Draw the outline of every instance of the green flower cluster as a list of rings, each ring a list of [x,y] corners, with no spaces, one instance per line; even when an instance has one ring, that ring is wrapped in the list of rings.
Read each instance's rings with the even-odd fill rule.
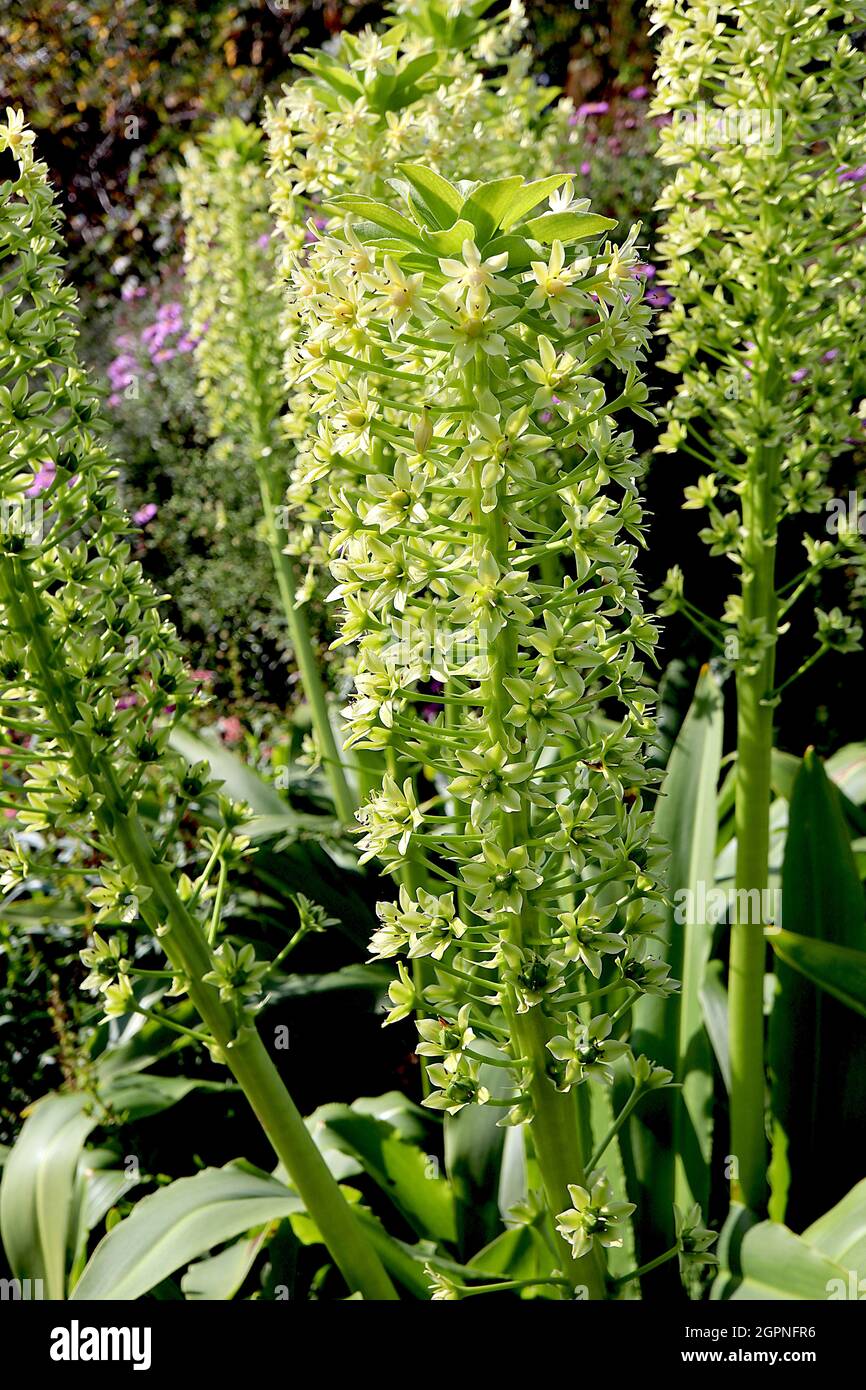
[[[513,174],[529,164],[543,174],[553,170],[557,137],[546,113],[556,92],[536,85],[530,75],[531,51],[510,52],[524,29],[523,7],[517,0],[497,19],[487,19],[484,0],[457,7],[442,0],[407,0],[392,6],[392,22],[384,35],[367,28],[360,36],[342,35],[337,56],[318,52],[297,60],[311,74],[287,87],[281,101],[267,105],[264,124],[269,138],[272,208],[279,239],[278,267],[289,284],[299,259],[304,260],[307,218],[314,215],[319,227],[345,222],[333,199],[346,192],[382,197],[401,160],[419,160],[443,174],[479,177]],[[301,448],[289,491],[289,506],[301,522],[319,528],[327,514],[327,493],[320,486],[324,470],[308,448]],[[310,432],[309,400],[293,369],[291,345],[297,331],[297,309],[290,294],[283,316],[283,339],[288,349],[287,376],[289,408],[284,427],[300,446]],[[485,75],[489,66],[496,67],[496,76]]]
[[[325,688],[303,607],[314,591],[318,550],[311,527],[297,527],[290,537],[281,525],[282,500],[288,483],[292,447],[280,418],[283,404],[280,329],[281,295],[276,287],[272,227],[262,160],[261,131],[236,119],[218,123],[198,145],[187,147],[181,189],[186,235],[187,294],[192,309],[199,388],[205,402],[218,456],[246,467],[256,480],[261,499],[261,529],[270,553],[282,607],[338,815],[349,821],[355,804],[332,733]],[[299,584],[295,561],[300,556],[306,565],[306,578]]]
[[[640,372],[648,315],[634,276],[636,227],[622,246],[597,244],[610,222],[587,211],[565,176],[454,185],[423,165],[400,165],[401,207],[356,194],[339,200],[349,224],[320,238],[294,276],[303,329],[295,363],[319,423],[314,448],[331,483],[333,596],[343,604],[343,638],[358,644],[356,695],[345,716],[351,745],[385,751],[391,770],[360,810],[362,854],[415,877],[395,904],[384,904],[373,950],[380,956],[430,957],[433,982],[420,987],[403,968],[392,992],[397,1018],[414,1009],[439,1020],[420,1023],[424,1051],[436,1050],[427,1104],[453,1113],[472,1100],[507,1106],[504,1124],[535,1117],[544,1146],[542,1110],[588,1077],[605,1083],[626,1046],[610,1035],[641,992],[667,994],[674,986],[648,946],[658,919],[649,815],[642,798],[650,700],[639,656],[652,654],[657,633],[642,608],[633,561],[643,534],[631,435],[614,428],[620,410],[646,411]],[[482,1083],[477,1038],[499,1049],[512,1073],[514,1094],[494,1101]],[[619,380],[613,399],[596,371]],[[549,1201],[565,1199],[565,1185],[553,1181]],[[618,712],[612,723],[598,721],[603,704]],[[616,1001],[608,1014],[593,1007],[604,995]],[[424,767],[424,780],[405,775],[414,764]]]
[[[19,177],[4,188],[0,245],[5,282],[0,324],[0,425],[5,443],[0,524],[0,599],[3,611],[2,698],[5,726],[21,735],[20,761],[26,801],[18,820],[35,828],[61,827],[83,834],[107,860],[92,896],[100,920],[109,917],[131,927],[145,925],[165,937],[168,955],[175,955],[171,921],[164,911],[174,865],[148,841],[137,813],[142,798],[156,786],[178,813],[214,792],[205,764],[190,769],[168,744],[172,724],[193,708],[199,697],[182,663],[176,634],[160,615],[159,598],[128,553],[129,522],[116,501],[115,465],[106,454],[97,396],[75,357],[76,311],[73,292],[62,285],[56,214],[44,164],[34,161],[32,136],[19,113],[8,111],[0,142],[18,161]],[[31,871],[27,853],[18,839],[3,855],[5,884],[24,881]],[[226,845],[241,817],[225,803]],[[191,964],[179,943],[174,963],[182,976]],[[154,886],[164,881],[163,901]]]
[[[5,726],[20,738],[19,759],[35,823],[64,822],[93,848],[103,884],[93,892],[100,917],[117,917],[130,928],[144,927],[160,942],[176,992],[185,988],[205,1027],[194,1035],[234,1074],[350,1286],[373,1298],[394,1298],[395,1291],[311,1138],[252,1022],[251,999],[259,993],[264,970],[247,947],[217,946],[224,870],[245,849],[239,809],[222,799],[208,867],[194,885],[171,862],[172,837],[150,833],[139,808],[155,781],[182,813],[214,790],[204,766],[186,769],[167,744],[172,723],[195,704],[195,688],[182,667],[175,633],[160,617],[158,598],[130,557],[125,535],[131,527],[116,500],[114,469],[102,446],[97,398],[77,363],[75,295],[62,285],[58,225],[45,165],[34,160],[33,139],[20,114],[10,110],[0,128],[0,151],[11,151],[18,173],[0,188],[0,262],[4,291],[0,320],[0,432],[4,445],[0,476],[0,705]],[[84,955],[91,985],[102,993],[109,1015],[137,1007],[124,942],[97,937]],[[20,845],[2,855],[8,876],[27,876],[27,855]],[[209,874],[219,862],[222,872],[209,921],[202,912]]]
[[[185,167],[180,170],[181,202],[185,225],[184,254],[186,291],[192,312],[189,333],[197,341],[196,356],[200,390],[217,447],[227,454],[269,449],[271,458],[282,444],[274,424],[281,411],[279,344],[271,326],[279,316],[280,298],[273,286],[275,269],[260,130],[237,119],[218,121],[206,136],[184,148]],[[272,458],[274,468],[285,467],[285,455]]]
[[[719,647],[736,674],[737,710],[736,830],[738,891],[761,894],[769,882],[769,826],[774,709],[786,688],[828,651],[847,652],[859,646],[863,629],[839,610],[817,610],[816,646],[793,672],[778,680],[777,649],[800,599],[834,566],[862,569],[865,554],[857,522],[831,494],[830,469],[858,435],[857,403],[866,388],[861,285],[866,271],[866,126],[863,119],[865,5],[862,0],[777,0],[718,5],[710,0],[658,0],[654,23],[663,28],[654,110],[672,118],[662,132],[660,158],[677,169],[660,202],[666,218],[658,246],[674,301],[661,323],[670,340],[665,365],[681,377],[660,448],[695,458],[704,471],[697,484],[686,489],[686,507],[707,515],[701,535],[713,555],[727,556],[737,577],[721,619],[702,612],[685,592],[683,574],[674,567],[661,591],[662,612],[683,612]],[[733,1196],[760,1211],[765,1194],[764,934],[747,919],[732,924],[729,970],[729,1044],[732,1076],[732,1147],[739,1165]],[[805,561],[799,572],[779,574],[780,543],[793,516],[824,511],[824,534],[804,535]]]
[[[866,25],[866,4],[839,0],[818,7],[751,0],[733,7],[697,0],[665,0],[655,6],[654,27],[663,27],[654,111],[672,118],[661,130],[659,158],[676,170],[659,203],[666,217],[657,249],[667,265],[660,282],[671,287],[675,300],[660,322],[670,340],[665,365],[680,378],[659,448],[691,456],[707,469],[696,485],[685,488],[685,507],[707,516],[701,535],[713,555],[727,555],[742,575],[742,591],[730,596],[720,634],[732,665],[750,675],[759,670],[790,609],[827,568],[863,562],[857,516],[826,527],[823,538],[806,537],[804,570],[782,589],[778,614],[766,611],[761,570],[774,559],[776,530],[793,516],[831,511],[830,466],[861,429],[855,410],[866,385],[863,363],[866,338],[860,287],[866,274],[866,128],[862,118],[866,57],[853,36]],[[837,613],[835,622],[819,612],[818,650],[850,650],[859,645],[860,630]],[[667,610],[693,612],[676,568],[663,591]],[[759,454],[762,480],[756,487],[749,480]]]

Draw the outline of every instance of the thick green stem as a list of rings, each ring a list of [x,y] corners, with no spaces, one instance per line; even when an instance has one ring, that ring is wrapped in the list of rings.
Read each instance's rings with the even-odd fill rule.
[[[569,1184],[585,1186],[586,1178],[576,1096],[558,1091],[548,1074],[550,1029],[539,1006],[519,1014],[513,996],[503,1005],[516,1055],[528,1058],[529,1088],[533,1109],[530,1131],[551,1217],[570,1207]],[[507,622],[497,629],[491,625],[484,634],[489,668],[482,685],[482,698],[491,737],[505,749],[511,742],[506,724],[505,678],[516,673],[516,639],[513,624]],[[485,550],[493,555],[502,572],[508,569],[509,554],[506,496],[493,511],[482,511],[481,463],[474,463],[473,519],[480,525],[475,548],[479,559]],[[585,1288],[590,1299],[605,1299],[605,1279],[602,1262],[594,1246],[581,1260],[575,1260],[568,1242],[555,1234],[564,1274],[572,1290]],[[499,847],[504,853],[530,839],[529,817],[525,810],[519,813],[502,812],[499,816]],[[522,914],[509,919],[508,934],[517,946],[523,945],[524,935],[531,936],[536,914],[526,908]],[[467,397],[473,399],[475,372],[467,372]],[[476,369],[483,374],[483,363]]]
[[[586,1174],[579,1131],[576,1098],[573,1094],[558,1092],[545,1071],[549,1055],[546,1046],[550,1036],[543,1016],[536,1007],[524,1016],[513,1012],[509,1018],[511,1032],[518,1052],[529,1057],[532,1076],[529,1088],[533,1106],[530,1132],[549,1208],[553,1217],[571,1207],[568,1184],[586,1186]],[[605,1278],[602,1262],[595,1247],[579,1260],[574,1259],[569,1244],[557,1234],[556,1238],[563,1273],[573,1291],[585,1287],[589,1300],[602,1300],[606,1297]]]
[[[738,667],[737,686],[738,721],[735,817],[737,841],[737,909],[732,927],[729,966],[729,1039],[731,1074],[732,1195],[757,1211],[763,1206],[766,1181],[765,1088],[763,991],[766,952],[762,906],[769,875],[769,826],[773,732],[771,693],[774,688],[779,616],[775,574],[780,508],[778,490],[783,446],[767,436],[767,421],[783,407],[789,384],[778,346],[786,332],[785,318],[790,309],[790,289],[770,248],[780,235],[775,200],[768,197],[760,214],[761,263],[757,271],[762,313],[754,331],[751,392],[743,408],[755,442],[748,453],[742,492],[742,600],[744,621],[768,641],[756,670]],[[777,103],[777,88],[792,37],[787,33],[763,91],[763,104],[776,121],[786,119]]]
[[[267,541],[304,694],[309,706],[318,746],[331,789],[339,819],[346,824],[353,822],[356,802],[349,785],[330,720],[326,695],[303,607],[297,607],[292,558],[284,552],[276,523],[275,500],[265,464],[259,466],[259,479]]]
[[[137,879],[152,891],[141,907],[144,920],[157,937],[174,971],[186,979],[190,998],[253,1109],[350,1288],[375,1301],[398,1297],[375,1251],[370,1246],[287,1091],[254,1026],[237,1027],[234,1012],[204,980],[215,962],[205,934],[180,898],[165,864],[159,863],[136,811],[126,805],[111,762],[74,728],[79,716],[75,695],[65,675],[61,652],[53,649],[43,605],[24,566],[4,558],[0,560],[0,587],[9,625],[29,651],[31,667],[49,711],[55,735],[81,779],[89,779],[102,799],[94,817],[118,865],[134,867]]]
[[[737,675],[738,722],[735,818],[737,841],[736,887],[737,907],[732,927],[729,966],[729,1039],[731,1074],[731,1139],[734,1161],[732,1193],[757,1211],[764,1201],[766,1170],[764,1034],[763,996],[766,949],[762,908],[769,877],[769,825],[773,731],[772,706],[766,701],[774,685],[777,603],[775,587],[776,521],[775,479],[779,461],[773,451],[758,447],[749,462],[747,482],[743,497],[744,544],[743,561],[743,601],[745,618],[759,622],[772,640],[755,672]]]
[[[731,1142],[735,1165],[732,1192],[755,1210],[760,1209],[764,1195],[766,1167],[764,1045],[764,1011],[763,998],[766,946],[761,913],[755,911],[755,902],[761,903],[768,879],[770,764],[772,745],[772,711],[760,704],[764,687],[753,678],[738,681],[738,755],[736,797],[737,862],[736,866],[737,914],[731,929],[729,969],[729,1041],[731,1076]]]

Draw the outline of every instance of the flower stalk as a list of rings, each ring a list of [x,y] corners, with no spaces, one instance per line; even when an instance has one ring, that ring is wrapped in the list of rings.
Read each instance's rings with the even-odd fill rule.
[[[373,954],[427,964],[429,983],[418,982],[400,961],[388,1022],[416,1013],[431,1090],[424,1104],[452,1115],[471,1102],[502,1107],[502,1124],[525,1124],[541,1179],[541,1201],[567,1286],[594,1300],[607,1296],[605,1251],[632,1207],[609,1198],[577,1220],[584,1236],[572,1241],[566,1209],[575,1192],[603,1192],[604,1176],[585,1171],[591,1146],[585,1084],[609,1084],[617,1061],[638,1067],[621,1035],[636,994],[675,988],[650,950],[657,894],[641,787],[648,778],[639,751],[649,730],[648,697],[637,653],[651,653],[656,631],[643,614],[632,564],[642,525],[630,436],[613,430],[616,411],[645,408],[639,373],[646,319],[633,269],[636,228],[623,247],[596,244],[611,223],[590,213],[566,177],[453,185],[424,165],[400,165],[401,203],[348,195],[338,201],[345,223],[316,238],[295,272],[298,337],[292,376],[308,391],[317,428],[308,447],[329,467],[334,598],[343,604],[343,639],[357,644],[356,695],[346,715],[352,746],[385,750],[392,769],[360,809],[362,858],[376,857],[398,877],[413,857],[423,861],[427,882],[382,905]],[[493,1044],[511,1068],[510,1097],[490,1097],[476,1039]],[[621,1003],[612,1015],[584,1016],[558,999],[587,995],[616,983]],[[602,697],[620,706],[620,721],[608,736],[593,724]],[[592,370],[602,359],[624,379],[613,402]],[[554,575],[539,562],[550,543],[558,547],[564,566]],[[415,763],[425,775],[400,781],[395,769]],[[536,486],[544,492],[543,515],[532,507]],[[426,701],[432,681],[445,692],[441,700]]]
[[[281,350],[279,340],[279,297],[273,289],[274,262],[259,130],[233,119],[220,122],[197,145],[186,148],[186,167],[181,173],[182,204],[186,223],[185,257],[201,392],[208,410],[215,446],[255,472],[262,502],[262,525],[303,691],[309,707],[317,747],[340,821],[351,823],[357,803],[332,726],[324,681],[307,619],[311,576],[299,587],[294,567],[309,543],[300,526],[292,538],[280,526],[292,452],[282,428]]]
[[[767,923],[749,905],[767,900],[773,714],[783,692],[828,652],[850,652],[860,646],[861,627],[839,609],[818,609],[815,649],[778,680],[795,605],[834,569],[862,570],[864,552],[855,517],[840,517],[830,482],[832,464],[850,449],[861,428],[856,406],[866,387],[859,288],[866,264],[863,176],[866,158],[863,100],[866,60],[855,36],[866,27],[866,4],[835,0],[812,10],[759,0],[710,8],[703,0],[658,0],[653,25],[662,30],[654,112],[672,118],[661,130],[660,158],[676,170],[659,203],[667,215],[658,246],[673,301],[660,323],[670,338],[665,366],[680,377],[659,448],[697,462],[704,471],[685,491],[685,508],[705,514],[701,535],[712,555],[728,557],[737,576],[720,624],[686,597],[681,569],[672,568],[661,591],[662,613],[682,612],[712,644],[735,676],[737,701],[736,825],[739,917],[732,923],[729,973],[733,1195],[760,1211],[766,1192],[766,1105],[764,995]],[[779,547],[793,518],[800,518],[807,567],[788,579]]]
[[[33,160],[33,137],[16,112],[9,112],[0,130],[0,149],[10,149],[19,175],[5,184],[0,216],[2,259],[9,269],[0,325],[0,369],[5,385],[0,407],[0,425],[12,466],[2,478],[5,523],[0,532],[0,602],[4,629],[0,647],[0,697],[5,718],[33,720],[40,730],[31,743],[19,814],[22,824],[81,833],[99,856],[101,884],[90,893],[98,915],[146,930],[163,951],[173,974],[171,995],[188,994],[203,1023],[214,1058],[233,1073],[351,1289],[368,1298],[396,1298],[392,1283],[314,1143],[256,1030],[253,1005],[265,967],[249,946],[237,951],[225,940],[214,946],[222,924],[204,911],[206,903],[147,830],[140,807],[146,791],[192,810],[217,790],[203,764],[188,769],[167,745],[172,722],[194,707],[196,690],[182,666],[176,634],[160,617],[158,599],[129,555],[125,537],[130,525],[117,504],[112,465],[101,445],[98,400],[76,361],[74,296],[61,282],[57,216],[44,165]],[[135,1011],[134,966],[125,958],[119,937],[106,942],[97,936],[83,955],[108,1017]],[[250,847],[239,831],[246,813],[220,799],[221,829],[211,835],[212,863],[243,857]],[[6,887],[28,881],[28,851],[18,838],[2,855]],[[37,514],[23,508],[27,490],[48,457],[54,465]]]

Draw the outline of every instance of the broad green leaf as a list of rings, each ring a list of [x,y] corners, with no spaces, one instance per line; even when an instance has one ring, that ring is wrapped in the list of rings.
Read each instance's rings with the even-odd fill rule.
[[[443,230],[423,233],[423,243],[425,248],[437,257],[458,257],[462,254],[462,250],[465,240],[473,240],[474,230],[471,223],[462,218],[456,221],[451,227]]]
[[[137,1173],[121,1171],[111,1166],[117,1162],[117,1155],[112,1149],[84,1149],[79,1161],[68,1241],[69,1272],[67,1277],[70,1288],[76,1282],[86,1261],[88,1238],[91,1232],[104,1218],[113,1205],[133,1192],[142,1180]]]
[[[388,231],[395,233],[403,239],[415,245],[422,245],[422,234],[419,228],[407,218],[386,204],[360,195],[342,195],[333,201],[336,206],[363,218]]]
[[[518,174],[479,185],[465,198],[460,209],[460,217],[470,222],[476,231],[479,245],[484,246],[500,227],[518,190],[523,188],[523,180]]]
[[[358,1097],[352,1102],[351,1109],[360,1114],[370,1115],[392,1127],[403,1140],[418,1145],[424,1145],[429,1139],[431,1128],[430,1112],[422,1108],[402,1092],[393,1090],[374,1097]]]
[[[866,1179],[856,1185],[838,1204],[816,1221],[802,1233],[802,1239],[814,1249],[843,1265],[846,1269],[855,1271],[860,1279],[866,1275]]]
[[[856,1012],[815,985],[777,953],[776,964],[777,987],[770,1020],[768,1060],[771,1074],[771,1110],[786,1140],[791,1175],[786,1220],[799,1229],[814,1221],[828,1202],[839,1200],[862,1176],[862,1155],[866,1147],[866,1021]],[[828,778],[820,759],[811,750],[806,753],[792,790],[782,882],[782,924],[787,934],[856,951],[866,951],[866,920],[863,893],[837,788]]]
[[[565,182],[569,175],[559,174],[546,177],[526,184],[511,198],[506,213],[500,220],[500,225],[503,232],[507,232],[540,202],[547,198]]]
[[[209,764],[213,777],[223,782],[225,794],[238,801],[245,802],[258,816],[291,816],[291,810],[276,790],[238,757],[215,739],[203,737],[182,725],[174,726],[170,738],[171,746],[192,764],[203,761]]]
[[[588,238],[592,238],[616,226],[616,220],[589,213],[551,212],[529,220],[523,224],[520,230],[527,236],[546,245],[559,241],[565,244]]]
[[[0,1236],[12,1273],[20,1279],[42,1279],[46,1299],[62,1300],[66,1293],[67,1251],[71,1236],[77,1197],[78,1166],[85,1141],[99,1120],[92,1110],[92,1098],[81,1093],[48,1095],[34,1107],[7,1159],[0,1188]]]
[[[771,780],[773,789],[777,794],[790,800],[797,774],[802,761],[797,757],[774,748],[771,757]]]
[[[857,951],[813,938],[801,936],[783,929],[771,935],[771,943],[778,957],[809,980],[861,1015],[866,1015],[866,951]]]
[[[130,1215],[112,1229],[96,1248],[70,1298],[75,1301],[128,1301],[138,1299],[160,1282],[214,1248],[236,1236],[302,1210],[301,1199],[274,1178],[245,1166],[231,1165],[222,1169],[205,1169],[194,1177],[180,1179],[138,1202]]]
[[[529,1178],[529,1168],[530,1160],[527,1150],[526,1126],[507,1126],[505,1132],[505,1141],[503,1146],[497,1193],[498,1207],[502,1222],[506,1224],[510,1217],[511,1209],[518,1203],[525,1202],[529,1196],[530,1187]],[[509,1076],[500,1069],[500,1075]]]
[[[192,1301],[227,1301],[232,1299],[244,1283],[257,1256],[267,1241],[274,1226],[269,1225],[252,1235],[236,1242],[214,1256],[191,1264],[181,1279],[181,1287],[186,1298]]]
[[[825,765],[826,772],[838,789],[842,808],[849,823],[862,835],[866,830],[866,816],[861,807],[866,798],[866,745],[848,745],[829,758]],[[796,756],[773,749],[771,773],[773,789],[783,798],[790,800],[797,775],[803,761]]]
[[[723,707],[720,685],[708,667],[698,680],[694,699],[672,750],[655,815],[657,837],[671,849],[665,877],[671,905],[660,933],[660,953],[670,964],[672,976],[681,981],[681,993],[667,1000],[644,996],[634,1008],[633,1048],[671,1070],[683,1089],[654,1092],[641,1103],[631,1127],[638,1181],[643,1195],[641,1261],[647,1258],[648,1243],[663,1242],[661,1249],[673,1244],[673,1203],[685,1209],[697,1201],[705,1212],[709,1196],[713,1070],[701,999],[713,930],[702,908],[715,881],[716,801],[722,749]]]
[[[860,807],[866,803],[866,743],[854,743],[846,746],[836,752],[827,760],[826,767],[827,772],[846,797]]]
[[[411,1246],[390,1236],[378,1218],[365,1208],[359,1206],[356,1210],[358,1222],[363,1226],[368,1239],[391,1277],[402,1285],[416,1300],[425,1301],[430,1300],[430,1285],[424,1268],[428,1262],[437,1264],[433,1242],[427,1241]]]
[[[713,1300],[791,1301],[796,1300],[826,1301],[835,1281],[847,1279],[847,1272],[843,1267],[783,1225],[768,1221],[753,1225],[738,1239],[735,1235],[721,1245],[720,1256],[727,1257],[714,1284],[711,1296]],[[735,1223],[739,1218],[737,1208],[732,1214]]]
[[[84,1226],[88,1232],[98,1226],[112,1207],[135,1191],[142,1179],[126,1171],[113,1168],[93,1166],[90,1150],[86,1150],[82,1158],[80,1168],[85,1185]],[[117,1156],[111,1155],[115,1162]]]
[[[490,257],[497,255],[504,251],[508,253],[508,270],[513,271],[528,268],[536,255],[530,247],[526,239],[520,235],[513,234],[496,237],[485,249],[485,256]]]
[[[232,1084],[185,1077],[180,1075],[161,1076],[150,1073],[136,1072],[107,1081],[100,1086],[100,1099],[128,1121],[134,1121],[160,1112],[173,1106],[193,1091],[220,1092],[237,1089]]]
[[[351,72],[320,50],[315,54],[305,53],[293,55],[293,60],[296,64],[321,79],[340,95],[354,104],[363,93],[362,85]]]
[[[399,171],[422,198],[423,202],[435,218],[437,228],[449,228],[458,216],[463,200],[459,191],[445,179],[437,173],[423,165],[403,163],[397,166]]]
[[[551,1247],[538,1230],[522,1224],[505,1231],[484,1248],[472,1257],[471,1266],[475,1275],[486,1274],[497,1278],[518,1279],[548,1278],[552,1275],[555,1264],[555,1256]]]
[[[449,1184],[439,1177],[428,1155],[417,1145],[407,1142],[391,1124],[347,1105],[336,1104],[322,1107],[315,1113],[338,1147],[354,1156],[420,1235],[434,1239],[452,1241],[456,1239],[454,1200]]]
[[[713,960],[708,963],[704,976],[704,983],[700,991],[700,997],[705,1027],[727,1092],[730,1093],[730,1070],[727,990],[722,981],[722,961]]]

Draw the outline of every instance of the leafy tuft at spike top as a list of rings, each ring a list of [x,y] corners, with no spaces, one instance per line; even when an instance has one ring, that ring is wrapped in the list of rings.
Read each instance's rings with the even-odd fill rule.
[[[343,223],[345,214],[333,201],[343,193],[389,196],[388,180],[397,175],[398,162],[416,159],[446,176],[478,177],[512,173],[528,160],[544,174],[554,168],[557,133],[547,115],[556,92],[536,85],[530,74],[531,50],[512,51],[526,24],[519,0],[493,20],[485,14],[490,6],[482,2],[456,7],[439,0],[411,0],[391,6],[393,24],[383,36],[367,29],[359,36],[343,33],[338,54],[311,53],[298,59],[306,74],[287,86],[281,100],[266,103],[264,125],[268,137],[269,179],[277,274],[290,285],[297,258],[305,254],[308,218],[315,218],[318,229]],[[318,569],[326,570],[326,557],[316,542],[328,508],[323,464],[307,443],[312,423],[305,386],[292,369],[292,344],[297,332],[297,309],[291,292],[285,298],[280,324],[272,326],[287,352],[286,411],[280,426],[298,447],[287,495],[295,535],[304,538],[306,553]],[[351,657],[337,649],[352,675]]]
[[[221,923],[202,912],[208,883],[185,881],[139,813],[142,799],[151,784],[192,809],[215,790],[204,764],[187,769],[168,747],[170,727],[195,704],[195,687],[184,670],[173,629],[160,618],[159,600],[128,551],[129,522],[117,502],[114,469],[102,446],[98,398],[77,361],[75,293],[63,285],[58,223],[45,165],[34,159],[34,138],[18,112],[7,110],[0,143],[16,160],[18,174],[0,187],[0,257],[5,285],[0,318],[0,425],[4,460],[0,474],[0,618],[0,700],[5,727],[30,735],[23,820],[66,825],[86,837],[103,865],[93,902],[132,931],[151,933],[164,953],[174,977],[173,995],[187,993],[205,1028],[193,1033],[235,1076],[351,1288],[370,1298],[396,1298],[392,1283],[310,1136],[255,1028],[253,1001],[265,968],[249,946],[215,945]],[[138,1008],[122,940],[96,937],[83,959],[110,1015]],[[244,811],[222,798],[212,862],[244,852]],[[20,847],[3,854],[7,885],[27,877],[29,863]],[[119,698],[131,690],[137,697],[134,706]]]
[[[357,644],[356,695],[346,715],[351,745],[385,750],[391,769],[360,810],[362,852],[397,872],[414,867],[395,904],[383,904],[373,954],[431,962],[430,983],[418,985],[401,963],[390,1020],[416,1011],[432,1090],[424,1104],[453,1115],[472,1102],[503,1107],[502,1124],[529,1124],[550,1214],[561,1214],[562,1265],[569,1284],[605,1296],[604,1251],[627,1207],[613,1203],[608,1242],[600,1195],[611,1195],[580,1139],[587,1084],[611,1082],[613,1064],[631,1058],[623,1034],[633,1001],[646,990],[664,995],[677,988],[653,953],[658,857],[642,795],[651,701],[639,656],[651,656],[657,632],[643,610],[633,561],[644,534],[631,434],[614,428],[619,411],[647,412],[640,370],[649,319],[634,270],[636,227],[620,247],[597,239],[612,223],[589,212],[564,174],[528,184],[518,177],[455,185],[420,164],[402,164],[392,202],[348,194],[337,200],[346,222],[317,239],[294,272],[300,328],[294,365],[319,425],[312,446],[327,473],[333,460],[331,564],[343,613],[343,640]],[[487,1058],[510,1071],[508,1094],[494,1097],[483,1080]],[[582,1239],[563,1208],[580,1191]],[[638,1088],[671,1080],[649,1069]]]

